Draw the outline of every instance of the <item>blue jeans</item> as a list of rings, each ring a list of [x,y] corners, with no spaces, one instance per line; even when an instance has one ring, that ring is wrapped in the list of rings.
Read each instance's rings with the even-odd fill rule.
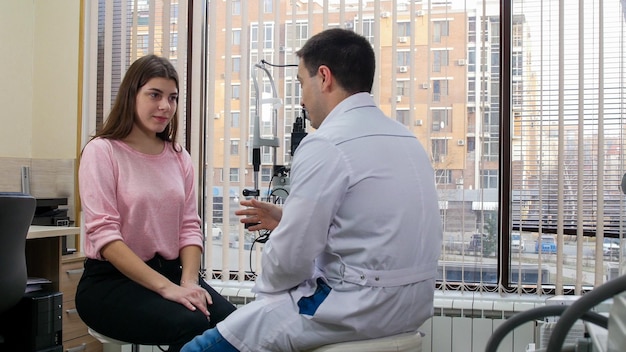
[[[215,327],[207,330],[201,335],[197,336],[182,347],[181,352],[238,352],[238,350],[227,341]]]

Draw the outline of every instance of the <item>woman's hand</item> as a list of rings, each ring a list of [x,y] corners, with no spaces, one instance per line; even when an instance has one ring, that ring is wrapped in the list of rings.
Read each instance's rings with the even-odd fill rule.
[[[248,224],[254,224],[247,228],[251,231],[268,230],[273,230],[278,224],[282,216],[282,208],[276,205],[266,202],[259,201],[255,199],[244,200],[239,203],[246,208],[235,211],[235,215],[243,216],[240,220],[241,223]]]
[[[212,303],[211,297],[207,291],[195,282],[181,282],[180,286],[174,284],[162,291],[161,295],[166,299],[182,304],[190,310],[194,311],[198,309],[208,317],[210,314],[207,307]]]

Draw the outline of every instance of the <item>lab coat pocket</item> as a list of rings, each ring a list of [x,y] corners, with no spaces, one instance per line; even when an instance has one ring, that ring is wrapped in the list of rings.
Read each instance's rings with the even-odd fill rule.
[[[304,315],[313,316],[319,307],[329,295],[332,289],[320,278],[316,279],[317,287],[313,295],[300,298],[297,303],[299,310],[299,314]]]

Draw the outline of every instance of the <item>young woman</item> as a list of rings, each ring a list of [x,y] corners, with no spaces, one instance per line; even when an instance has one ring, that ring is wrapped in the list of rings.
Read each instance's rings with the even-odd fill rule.
[[[203,242],[194,189],[193,168],[190,156],[176,141],[178,121],[177,108],[179,85],[177,73],[169,60],[150,54],[137,60],[129,68],[121,84],[113,107],[103,127],[83,149],[79,169],[79,188],[85,227],[85,271],[79,283],[76,298],[76,307],[81,318],[92,329],[111,338],[147,345],[169,345],[169,351],[179,351],[182,345],[229,315],[236,308],[200,278],[199,273]]]

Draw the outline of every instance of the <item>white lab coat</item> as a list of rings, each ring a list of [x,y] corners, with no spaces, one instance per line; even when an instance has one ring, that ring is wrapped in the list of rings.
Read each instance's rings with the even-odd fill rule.
[[[367,93],[359,93],[343,101],[327,117],[317,131],[304,138],[294,156],[291,172],[291,191],[285,203],[281,222],[271,235],[263,250],[262,271],[256,281],[257,300],[242,307],[216,326],[221,334],[240,351],[300,351],[335,342],[379,337],[417,330],[433,313],[434,281],[441,244],[442,230],[433,170],[426,152],[414,135],[404,126],[386,117]],[[316,278],[321,278],[332,288],[328,294],[320,293],[317,300],[309,303],[304,315],[297,303],[316,292]]]

